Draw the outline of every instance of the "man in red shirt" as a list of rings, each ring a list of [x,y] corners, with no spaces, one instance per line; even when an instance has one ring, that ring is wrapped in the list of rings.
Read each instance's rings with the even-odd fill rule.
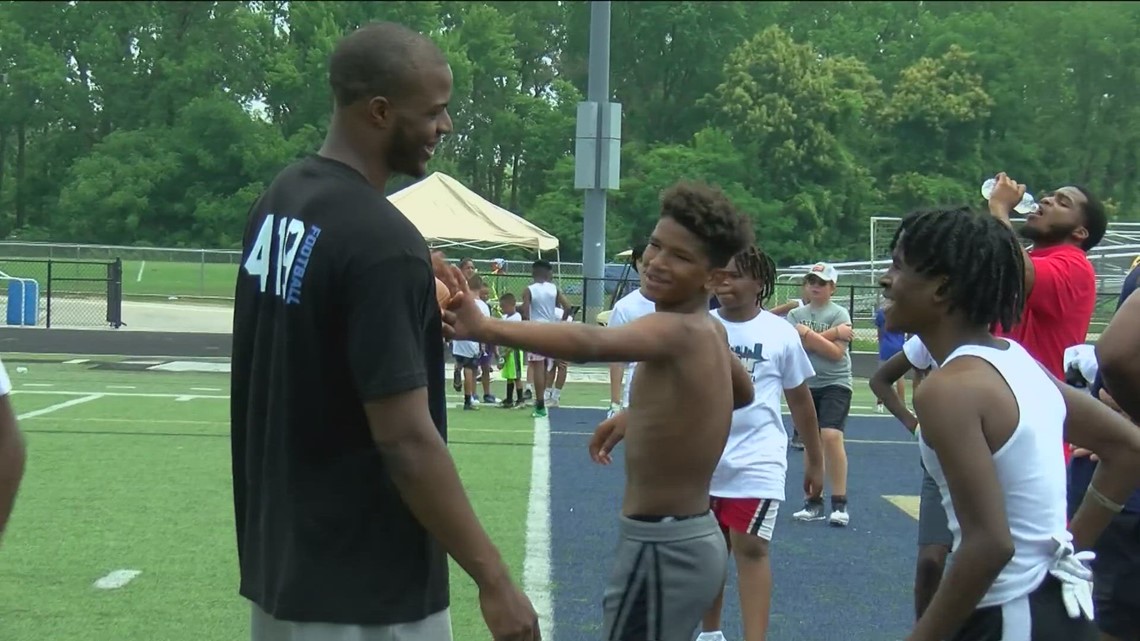
[[[1104,206],[1086,188],[1066,186],[1047,194],[1039,200],[1039,211],[1027,215],[1025,224],[1019,231],[1020,235],[1033,243],[1033,249],[1025,254],[1025,287],[1027,297],[1021,321],[1008,332],[998,333],[1019,343],[1056,378],[1064,380],[1063,354],[1066,348],[1085,343],[1096,300],[1096,275],[1086,253],[1102,240],[1108,224]],[[989,210],[994,217],[1007,225],[1011,225],[1009,216],[1027,188],[1001,173],[989,200]]]

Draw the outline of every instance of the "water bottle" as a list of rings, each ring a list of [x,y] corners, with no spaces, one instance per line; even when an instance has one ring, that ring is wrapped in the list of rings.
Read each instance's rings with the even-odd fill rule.
[[[1018,213],[1024,215],[1035,212],[1040,209],[1033,196],[1027,191],[1023,196],[1021,200],[1013,209]],[[982,196],[988,201],[993,192],[997,182],[996,178],[992,178],[985,181],[981,188]]]

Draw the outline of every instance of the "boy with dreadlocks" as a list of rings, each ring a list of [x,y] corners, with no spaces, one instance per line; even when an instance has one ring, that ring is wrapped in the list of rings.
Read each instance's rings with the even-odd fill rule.
[[[1057,380],[1016,341],[995,337],[989,328],[998,324],[1005,332],[1017,322],[1025,301],[1024,256],[1013,232],[996,219],[963,210],[937,210],[913,214],[904,219],[892,243],[892,265],[882,278],[887,327],[918,335],[940,367],[926,378],[914,398],[922,460],[939,487],[953,538],[953,551],[944,578],[906,641],[1086,641],[1098,637],[1092,621],[1091,573],[1072,545],[1091,546],[1140,481],[1140,430],[1093,398]],[[1079,509],[1066,529],[1066,475],[1064,454],[1058,446],[1063,439],[1097,453],[1102,460]]]
[[[741,609],[745,641],[763,641],[767,638],[772,590],[772,575],[768,551],[780,505],[785,499],[785,479],[787,475],[787,433],[782,420],[780,398],[782,391],[794,421],[802,429],[805,454],[803,489],[808,497],[823,489],[823,453],[813,400],[806,381],[815,373],[796,330],[782,318],[762,308],[763,302],[772,296],[776,277],[775,265],[771,258],[753,246],[736,255],[727,266],[728,275],[715,291],[721,307],[711,313],[726,329],[730,346],[750,374],[754,390],[754,402],[734,412],[728,440],[712,478],[710,489],[712,507],[737,565]],[[720,625],[723,591],[703,618],[703,631],[697,641],[724,641]]]
[[[656,311],[615,329],[583,323],[505,322],[483,316],[462,291],[454,305],[456,336],[513,346],[568,361],[638,362],[629,408],[602,423],[589,445],[593,460],[608,463],[611,446],[625,435],[626,480],[614,570],[603,595],[603,640],[653,639],[657,641],[688,641],[724,584],[727,561],[726,545],[709,505],[710,481],[729,434],[733,409],[751,404],[754,392],[749,375],[728,348],[724,327],[709,315],[710,292],[723,280],[727,262],[752,240],[752,227],[720,190],[699,184],[682,183],[668,189],[662,197],[661,213],[643,257],[646,296],[656,302]],[[702,388],[702,394],[686,395],[677,391]]]

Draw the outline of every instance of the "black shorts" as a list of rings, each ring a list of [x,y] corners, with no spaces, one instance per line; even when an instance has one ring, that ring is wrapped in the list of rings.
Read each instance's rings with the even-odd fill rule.
[[[977,609],[948,641],[1097,641],[1099,635],[1094,623],[1084,618],[1070,618],[1063,603],[1060,581],[1047,574],[1042,583],[1030,594],[1005,604]]]
[[[453,355],[454,360],[459,367],[473,370],[478,369],[480,362],[480,357],[468,357],[456,355]]]
[[[1140,639],[1140,514],[1125,512],[1116,516],[1102,534],[1094,547],[1096,557],[1092,564],[1094,579],[1094,606],[1097,626],[1104,633],[1120,639]]]
[[[838,385],[829,385],[823,387],[810,389],[820,428],[829,428],[843,431],[850,411],[852,398],[852,389]]]

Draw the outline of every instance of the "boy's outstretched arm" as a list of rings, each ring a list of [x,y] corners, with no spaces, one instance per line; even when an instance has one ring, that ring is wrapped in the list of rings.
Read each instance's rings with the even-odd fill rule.
[[[475,304],[474,299],[465,285],[461,285],[460,293],[454,297],[449,308],[456,316],[455,333],[457,338],[515,347],[552,358],[578,362],[647,362],[676,357],[678,345],[682,345],[690,329],[688,320],[681,314],[653,313],[616,329],[582,323],[509,322],[484,316]]]
[[[577,362],[648,362],[676,356],[676,344],[684,340],[687,325],[679,315],[654,313],[615,329],[582,323],[507,322],[485,317],[476,324],[467,324],[460,311],[456,313],[461,317],[455,332],[470,339],[514,346],[529,352],[540,354],[553,358]]]

